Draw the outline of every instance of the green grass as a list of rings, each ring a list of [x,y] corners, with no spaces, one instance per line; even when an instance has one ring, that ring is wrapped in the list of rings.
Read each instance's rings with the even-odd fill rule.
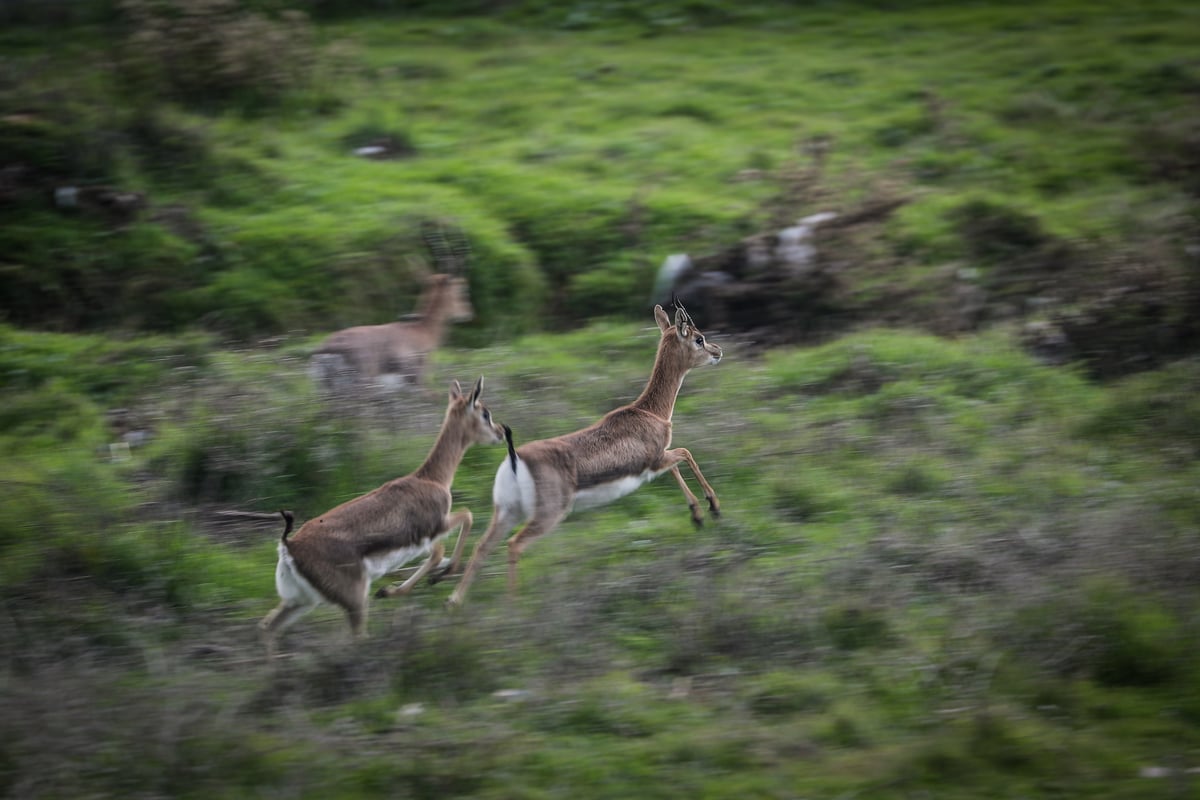
[[[955,343],[900,331],[863,333],[816,348],[755,353],[731,341],[727,360],[689,376],[677,409],[675,439],[692,450],[722,498],[723,519],[694,530],[676,486],[661,480],[611,506],[573,516],[522,558],[520,595],[506,602],[501,554],[491,560],[463,613],[441,608],[449,588],[424,586],[404,602],[373,604],[370,641],[347,648],[340,613],[320,610],[288,632],[293,658],[274,668],[225,666],[258,661],[253,622],[271,606],[275,528],[223,538],[201,511],[188,521],[142,518],[138,502],[185,493],[185,461],[200,451],[246,472],[226,504],[263,511],[287,504],[309,514],[415,467],[432,439],[449,380],[486,372],[488,405],[523,441],[568,430],[637,395],[656,339],[647,327],[610,323],[563,334],[538,334],[488,348],[439,352],[428,392],[365,404],[333,425],[299,372],[303,341],[271,351],[211,352],[181,386],[165,373],[139,397],[175,409],[159,440],[113,464],[78,449],[32,451],[5,502],[4,597],[39,627],[9,626],[3,636],[22,647],[5,662],[10,687],[26,684],[22,665],[71,654],[55,680],[93,698],[82,709],[113,702],[169,710],[196,694],[189,730],[162,742],[151,759],[161,774],[54,727],[64,723],[35,694],[11,706],[7,756],[13,781],[34,780],[32,795],[174,786],[175,775],[195,792],[250,792],[291,785],[300,795],[455,792],[464,796],[674,796],[681,787],[701,796],[864,793],[903,797],[920,790],[971,798],[1052,791],[1065,796],[1170,796],[1167,783],[1137,777],[1141,767],[1186,763],[1199,745],[1194,680],[1194,517],[1168,502],[1185,479],[1162,468],[1181,454],[1149,447],[1105,420],[1142,402],[1171,415],[1191,394],[1164,394],[1149,374],[1106,388],[1034,362],[996,336]],[[484,526],[499,449],[475,448],[458,473],[455,496]],[[33,780],[33,743],[57,731],[73,761]],[[130,713],[103,715],[87,724],[96,740],[128,742],[141,730]],[[397,760],[360,747],[362,738],[421,757]],[[221,745],[221,719],[237,718],[237,747]],[[105,389],[80,380],[70,395],[92,403]],[[1185,382],[1195,367],[1183,361],[1166,374]],[[289,745],[280,752],[274,738],[286,719]],[[291,458],[311,466],[271,471]],[[38,515],[38,527],[22,526],[20,514]],[[70,615],[52,614],[73,593]],[[28,347],[62,346],[30,336]]]
[[[580,316],[628,315],[646,302],[655,268],[669,252],[712,252],[780,215],[785,219],[824,209],[847,211],[876,194],[899,194],[910,201],[885,229],[876,257],[911,277],[951,259],[995,268],[957,229],[959,211],[981,201],[1026,217],[1052,241],[1086,243],[1102,250],[1177,237],[1187,213],[1190,98],[1200,79],[1188,57],[1197,44],[1195,12],[1174,1],[1129,9],[1119,3],[1081,4],[1065,1],[1048,4],[933,6],[905,10],[748,8],[712,17],[690,7],[678,16],[601,15],[604,25],[555,27],[566,19],[528,7],[491,19],[357,18],[321,25],[318,39],[330,47],[310,93],[337,98],[332,106],[303,93],[263,115],[129,103],[97,70],[81,92],[74,61],[41,63],[35,78],[6,90],[30,118],[7,118],[0,133],[22,144],[23,162],[81,180],[79,158],[94,177],[145,191],[153,208],[186,205],[204,230],[203,260],[155,223],[100,240],[82,221],[50,227],[44,218],[9,234],[28,257],[12,266],[17,276],[53,270],[59,294],[81,283],[76,275],[119,270],[170,275],[102,294],[113,314],[77,320],[94,328],[119,318],[145,328],[178,328],[194,317],[236,336],[386,320],[411,309],[408,261],[421,247],[412,238],[419,218],[452,217],[469,233],[475,252],[470,270],[479,321],[456,335],[477,345],[489,334],[569,325]],[[807,165],[806,143],[820,139],[831,145],[817,191],[779,202],[788,173]],[[413,154],[388,162],[354,158],[349,149],[377,132],[406,141]],[[6,301],[14,309],[43,303],[58,316],[66,312],[30,288]],[[135,236],[136,263],[112,264],[108,245]],[[16,31],[0,41],[18,65],[33,57]],[[64,237],[78,237],[67,263],[45,246]],[[71,84],[81,111],[65,115],[55,100]],[[89,59],[105,63],[82,34],[76,47]]]
[[[475,797],[1181,797],[1194,790],[1200,735],[1196,599],[1197,361],[1193,356],[1100,384],[1075,367],[1044,366],[1020,349],[1007,322],[946,339],[931,335],[958,272],[1002,302],[1025,302],[1031,267],[1054,265],[1067,307],[1122,280],[1128,269],[1182,282],[1195,203],[1188,162],[1196,85],[1197,14],[1187,5],[1045,4],[752,6],[517,3],[489,17],[338,16],[318,23],[318,41],[333,48],[309,84],[257,110],[145,98],[114,85],[105,29],[76,27],[61,34],[15,24],[0,31],[0,93],[20,114],[0,119],[0,144],[34,169],[33,187],[0,208],[4,317],[0,347],[0,793],[16,796]],[[573,516],[522,556],[518,596],[506,598],[503,550],[491,557],[462,612],[443,608],[453,584],[422,585],[406,600],[373,602],[368,641],[347,645],[341,612],[325,607],[287,632],[289,657],[265,666],[254,624],[273,606],[277,521],[229,525],[215,511],[293,509],[300,521],[416,468],[434,440],[450,382],[485,376],[488,407],[524,442],[576,429],[639,394],[658,338],[648,311],[653,274],[668,252],[711,253],[769,224],[821,209],[852,210],[884,197],[908,200],[894,215],[844,238],[848,297],[869,309],[912,301],[898,326],[867,328],[802,348],[767,349],[746,337],[716,333],[728,357],[688,376],[675,411],[674,442],[691,450],[721,499],[723,516],[695,529],[675,482],[664,478],[609,506]],[[475,323],[456,327],[420,392],[324,403],[304,373],[308,352],[324,331],[409,312],[423,257],[419,223],[449,217],[469,235]],[[46,192],[64,180],[144,190],[151,206],[133,226],[46,208]],[[491,484],[503,447],[469,451],[454,482],[455,506],[473,509],[476,539],[490,517]],[[382,135],[407,143],[413,152],[392,161],[356,160],[347,150]],[[820,141],[831,147],[815,182],[797,176]]]

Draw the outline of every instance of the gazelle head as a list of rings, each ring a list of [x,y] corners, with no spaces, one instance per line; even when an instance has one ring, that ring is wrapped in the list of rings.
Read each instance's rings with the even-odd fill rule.
[[[425,318],[437,316],[451,323],[466,322],[472,320],[474,314],[469,295],[469,286],[466,278],[459,275],[440,273],[434,273],[426,276],[420,315]]]
[[[453,428],[461,431],[465,444],[495,444],[505,441],[504,427],[493,420],[490,412],[480,399],[483,387],[483,376],[477,380],[470,394],[465,394],[457,380],[453,381],[450,389],[445,428]]]
[[[722,356],[722,349],[714,343],[708,341],[681,305],[677,304],[673,323],[661,305],[656,305],[654,311],[657,323],[662,333],[659,352],[672,354],[673,358],[685,364],[687,369],[708,364],[717,364]]]

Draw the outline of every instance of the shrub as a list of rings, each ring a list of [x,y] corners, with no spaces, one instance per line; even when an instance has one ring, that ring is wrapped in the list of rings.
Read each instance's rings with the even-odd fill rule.
[[[0,482],[7,490],[0,504],[0,553],[3,557],[0,584],[7,587],[19,586],[31,578],[88,577],[100,584],[124,588],[145,586],[150,569],[126,524],[133,505],[132,494],[107,467],[85,456],[72,454],[55,459],[25,457],[7,464],[0,474]]]
[[[9,439],[10,454],[35,451],[83,442],[96,442],[99,438],[100,416],[96,407],[85,398],[71,391],[62,380],[55,380],[39,390],[8,393],[0,407],[0,434]]]
[[[896,494],[914,496],[936,494],[949,480],[949,475],[943,466],[926,459],[916,459],[889,473],[886,483],[886,490]]]
[[[0,94],[6,105],[36,109],[30,112],[0,117],[0,152],[3,166],[16,168],[17,182],[5,181],[5,200],[26,199],[33,205],[44,205],[46,184],[57,179],[68,179],[72,181],[109,179],[115,171],[118,159],[118,149],[113,146],[115,140],[111,130],[102,121],[99,109],[80,103],[50,103],[33,92],[19,90]]]
[[[31,24],[57,27],[83,23],[105,22],[112,18],[114,11],[112,0],[5,0],[0,6],[0,24]]]
[[[1200,346],[1200,274],[1188,275],[1170,263],[1151,263],[1135,263],[1111,276],[1111,283],[1093,300],[1054,315],[1053,323],[1067,341],[1071,355],[1085,363],[1090,373],[1098,378],[1107,379],[1155,367],[1171,359],[1194,353]]]
[[[44,414],[57,405],[70,405],[80,401],[52,397],[58,393],[86,396],[97,403],[113,407],[131,403],[154,387],[168,383],[178,371],[206,367],[210,342],[205,336],[192,336],[175,339],[148,337],[126,340],[111,336],[91,336],[25,332],[0,325],[0,377],[11,392],[47,390],[51,397],[41,402]]]
[[[452,624],[421,632],[413,641],[408,641],[391,677],[392,687],[402,697],[413,699],[441,699],[462,702],[488,694],[499,687],[499,680],[503,672],[497,670],[489,652],[487,643],[472,629],[460,624]]]
[[[873,136],[874,142],[881,147],[890,148],[899,148],[922,136],[929,134],[936,130],[937,120],[923,110],[915,110],[908,113],[895,116],[884,125],[875,130]]]
[[[122,76],[133,90],[203,105],[223,104],[235,99],[248,105],[276,102],[310,81],[315,60],[313,37],[307,16],[291,9],[274,18],[246,10],[236,0],[123,0],[120,7],[130,29],[121,65]]]
[[[371,482],[360,475],[363,462],[362,442],[356,430],[342,422],[323,419],[319,408],[281,407],[273,404],[283,401],[265,396],[199,412],[169,453],[159,457],[168,460],[176,495],[194,503],[239,503],[253,500],[287,507],[301,501],[300,513],[316,513],[340,500],[348,484],[363,487]],[[249,409],[259,403],[257,412]]]
[[[773,507],[786,519],[798,522],[841,522],[853,516],[850,510],[853,505],[850,494],[833,476],[818,468],[809,468],[801,472],[783,472],[773,475],[769,483]]]
[[[1126,582],[1113,578],[1096,578],[1077,587],[1068,595],[1032,604],[1020,610],[1002,632],[1008,644],[1055,673],[1067,676],[1086,676],[1105,686],[1159,686],[1177,676],[1181,666],[1183,634],[1175,617],[1149,597],[1136,591]]]
[[[797,673],[776,670],[765,674],[753,680],[747,691],[747,704],[751,711],[760,716],[778,716],[808,712],[821,712],[829,708],[840,692],[835,682]]]
[[[670,713],[659,713],[652,702],[653,697],[647,687],[619,673],[604,676],[583,684],[568,696],[543,705],[537,711],[536,721],[542,730],[555,735],[596,735],[635,738],[649,737],[666,727],[670,720]]]
[[[1117,442],[1142,449],[1186,463],[1200,456],[1200,431],[1194,423],[1200,414],[1200,361],[1192,359],[1181,361],[1159,370],[1134,376],[1114,385],[1105,396],[1103,404],[1095,413],[1079,421],[1077,429],[1080,435],[1092,439]]]
[[[568,308],[572,316],[583,319],[606,315],[629,315],[630,310],[645,307],[649,296],[653,267],[643,259],[631,257],[614,260],[602,267],[575,275],[569,280],[568,293]]]
[[[884,647],[893,644],[894,637],[885,610],[850,604],[832,606],[823,613],[821,622],[826,634],[836,649],[843,651],[851,651],[875,647]]]
[[[1044,246],[1049,239],[1037,218],[1024,212],[987,200],[971,200],[957,207],[951,214],[952,220],[960,226],[960,234],[966,243],[971,254],[980,261],[990,263],[1026,256]]]
[[[86,219],[65,220],[48,212],[22,214],[18,225],[0,229],[0,250],[25,253],[24,259],[7,270],[0,291],[0,311],[13,323],[44,328],[86,328],[126,326],[154,330],[177,329],[194,320],[188,293],[206,280],[206,261],[196,258],[193,246],[156,225],[138,222],[115,231]],[[41,226],[56,233],[54,237],[29,237],[28,230]]]
[[[502,211],[509,220],[515,238],[536,255],[555,299],[553,313],[563,319],[567,318],[567,309],[563,308],[563,299],[572,295],[569,285],[573,275],[595,269],[601,265],[605,254],[619,248],[620,228],[624,206],[610,197],[596,197],[594,192],[583,192],[577,187],[545,186],[522,197],[512,196],[510,207]]]
[[[664,671],[685,674],[695,674],[718,663],[799,661],[811,658],[817,646],[803,608],[780,600],[781,588],[776,578],[759,576],[755,589],[718,587],[708,582],[694,586],[695,595],[686,603],[681,602],[670,618],[670,626],[663,631]]]
[[[1153,178],[1177,183],[1194,197],[1200,197],[1200,113],[1187,115],[1173,115],[1150,123],[1141,128],[1132,139],[1131,147],[1147,173]]]

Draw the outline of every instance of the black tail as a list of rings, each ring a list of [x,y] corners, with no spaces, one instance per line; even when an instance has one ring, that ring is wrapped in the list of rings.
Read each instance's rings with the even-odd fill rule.
[[[280,540],[286,542],[288,536],[293,529],[294,521],[294,517],[291,511],[285,510],[281,510],[279,511],[285,522],[285,527]]]
[[[503,425],[509,456],[514,476],[517,472],[517,455],[514,446],[511,428],[506,424]]]

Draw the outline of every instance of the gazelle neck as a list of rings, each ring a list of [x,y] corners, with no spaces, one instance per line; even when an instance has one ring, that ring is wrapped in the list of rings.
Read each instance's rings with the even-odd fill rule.
[[[449,411],[436,440],[422,465],[412,474],[416,477],[439,483],[449,488],[459,464],[470,443],[461,431],[455,429],[451,424]]]
[[[679,365],[665,354],[666,348],[660,345],[650,378],[639,397],[633,402],[634,406],[670,421],[677,395],[681,387],[683,380],[690,368]]]
[[[428,330],[439,334],[446,326],[449,313],[448,300],[451,290],[449,282],[441,282],[430,287],[421,299],[419,311],[422,325]]]

